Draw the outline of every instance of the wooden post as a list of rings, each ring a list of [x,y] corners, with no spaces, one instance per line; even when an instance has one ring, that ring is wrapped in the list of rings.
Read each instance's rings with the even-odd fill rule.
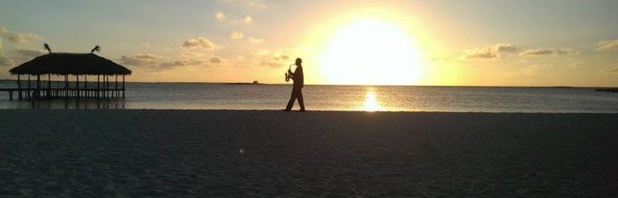
[[[122,78],[123,82],[122,80],[122,97],[125,98],[125,92],[126,88],[125,87],[125,75],[123,75]]]
[[[88,96],[88,85],[87,76],[85,73],[84,78],[84,91],[85,89],[84,97],[87,98]]]
[[[49,98],[51,98],[51,74],[48,74],[48,82],[47,93],[46,97]]]
[[[28,74],[28,85],[27,98],[30,99],[31,99],[31,92],[30,94],[31,90],[31,85],[30,74]]]
[[[69,91],[68,78],[68,74],[65,74],[65,85],[63,91],[64,89],[64,98],[68,98],[69,96]]]
[[[100,75],[97,74],[97,86],[96,97],[99,98],[100,98]]]
[[[106,92],[105,93],[107,98],[108,98],[110,97],[109,92],[109,76],[107,75],[105,75],[106,82],[105,84],[105,88]]]
[[[114,94],[115,92],[115,97],[118,97],[119,96],[118,87],[118,75],[115,75],[115,84],[114,82],[115,87]]]
[[[22,92],[21,87],[20,74],[18,74],[17,78],[18,94],[19,100],[22,100]]]
[[[40,80],[40,74],[37,74],[36,91],[36,99],[39,99],[40,97],[40,91],[41,87]]]
[[[79,75],[76,75],[76,92],[77,98],[80,98],[79,82]]]

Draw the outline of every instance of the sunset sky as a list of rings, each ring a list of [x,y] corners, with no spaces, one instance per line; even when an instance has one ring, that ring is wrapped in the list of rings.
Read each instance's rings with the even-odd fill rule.
[[[249,82],[256,80],[266,83],[285,83],[283,74],[298,56],[303,59],[306,84],[353,84],[491,86],[618,86],[618,0],[469,0],[465,1],[445,0],[404,0],[400,1],[326,0],[300,1],[272,0],[197,0],[193,1],[137,0],[78,1],[58,0],[18,1],[2,0],[0,4],[0,79],[12,78],[8,70],[37,56],[47,53],[43,48],[43,43],[48,43],[54,52],[88,53],[96,44],[103,48],[99,55],[134,70],[128,81],[167,82]]]

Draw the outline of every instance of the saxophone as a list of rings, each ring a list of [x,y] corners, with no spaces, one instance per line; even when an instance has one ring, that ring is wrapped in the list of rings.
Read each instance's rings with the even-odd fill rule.
[[[288,82],[289,82],[289,81],[291,78],[292,73],[291,72],[291,66],[294,65],[295,64],[291,64],[291,65],[290,64],[288,70],[285,74],[284,72],[285,77],[285,81]]]

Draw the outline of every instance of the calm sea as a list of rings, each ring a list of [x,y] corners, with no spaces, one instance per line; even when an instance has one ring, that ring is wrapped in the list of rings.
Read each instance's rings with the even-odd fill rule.
[[[305,105],[308,110],[324,111],[328,110],[339,111],[420,111],[443,112],[518,112],[575,113],[618,113],[618,93],[599,92],[591,88],[521,88],[489,87],[433,87],[411,86],[331,86],[311,85],[304,88]],[[278,110],[284,108],[291,91],[291,85],[249,85],[227,84],[197,83],[127,83],[126,99],[118,99],[96,100],[91,99],[69,100],[60,99],[35,102],[23,101],[9,101],[8,92],[0,92],[0,109],[28,109],[32,108],[71,109],[208,109],[257,110]],[[0,88],[13,87],[9,82],[2,82]]]

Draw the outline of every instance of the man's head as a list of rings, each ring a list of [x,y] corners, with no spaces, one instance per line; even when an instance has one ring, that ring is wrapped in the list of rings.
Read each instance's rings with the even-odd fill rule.
[[[302,63],[302,59],[301,58],[297,58],[295,62],[295,65],[300,66]]]

